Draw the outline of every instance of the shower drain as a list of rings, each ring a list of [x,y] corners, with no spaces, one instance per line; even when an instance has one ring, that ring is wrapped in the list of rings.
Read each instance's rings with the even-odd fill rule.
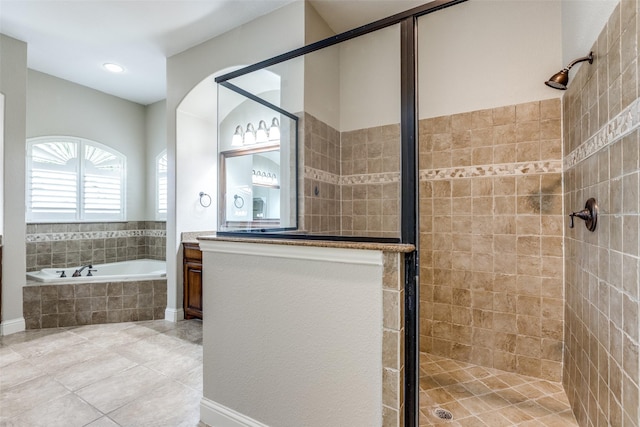
[[[434,410],[434,415],[440,419],[446,420],[450,420],[454,418],[451,412],[447,410],[439,408],[438,408]]]

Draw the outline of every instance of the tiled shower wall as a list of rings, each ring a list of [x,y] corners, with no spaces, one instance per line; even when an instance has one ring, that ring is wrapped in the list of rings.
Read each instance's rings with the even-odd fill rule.
[[[509,371],[559,381],[562,373],[563,269],[560,99],[545,100],[422,120],[420,126],[420,341],[421,351]]]
[[[565,237],[566,255],[565,359],[563,382],[577,420],[581,426],[638,426],[640,417],[639,366],[639,272],[640,268],[639,227],[639,182],[640,106],[638,82],[639,8],[637,0],[623,0],[614,11],[593,47],[595,58],[593,65],[583,64],[575,75],[563,100],[564,132],[565,208],[567,212],[582,209],[591,196],[597,200],[599,208],[597,228],[593,233],[588,231],[580,220],[574,229],[567,228]]]
[[[164,260],[166,251],[166,223],[162,221],[128,221],[130,222],[70,223],[27,223],[26,249],[27,254],[27,271],[33,271],[45,268],[65,268],[88,264],[98,264],[131,260],[145,258]]]
[[[303,199],[301,205],[301,213],[304,220],[303,229],[310,234],[323,234],[340,235],[340,132],[306,112],[302,123],[304,127],[304,152],[302,152],[304,168],[303,182],[304,188]]]
[[[304,202],[301,207],[304,220],[304,230],[313,234],[328,234],[354,236],[387,237],[399,237],[400,130],[399,125],[388,125],[346,132],[340,132],[309,114],[304,115],[305,148],[304,153]]]

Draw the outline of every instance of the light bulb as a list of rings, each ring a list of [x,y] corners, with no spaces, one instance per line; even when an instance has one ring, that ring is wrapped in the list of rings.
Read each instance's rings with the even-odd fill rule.
[[[266,123],[264,120],[260,120],[258,130],[257,128],[256,135],[256,142],[259,143],[263,143],[268,141],[268,137],[267,132]]]
[[[247,126],[246,131],[244,135],[244,144],[247,145],[251,145],[256,143],[256,139],[255,130],[252,124],[248,122]]]
[[[269,131],[269,140],[279,140],[280,138],[280,134],[279,123],[278,118],[274,117],[270,128]]]
[[[243,144],[243,135],[244,133],[242,129],[242,126],[238,125],[235,130],[235,132],[232,138],[232,142],[231,145],[234,146],[242,146]]]

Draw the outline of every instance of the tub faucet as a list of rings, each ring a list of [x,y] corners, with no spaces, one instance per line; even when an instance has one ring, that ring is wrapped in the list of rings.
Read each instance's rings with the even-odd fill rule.
[[[79,277],[81,276],[81,272],[85,269],[88,268],[90,269],[94,267],[90,264],[88,265],[82,266],[82,267],[78,269],[73,273],[72,277]]]

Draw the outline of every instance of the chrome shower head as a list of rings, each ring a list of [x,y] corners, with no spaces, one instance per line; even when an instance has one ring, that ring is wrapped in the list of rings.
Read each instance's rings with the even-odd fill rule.
[[[593,52],[590,52],[589,55],[581,58],[579,58],[573,61],[561,71],[553,75],[549,80],[545,82],[546,85],[555,89],[566,90],[569,79],[569,70],[576,64],[580,62],[587,61],[592,64],[594,59]]]

